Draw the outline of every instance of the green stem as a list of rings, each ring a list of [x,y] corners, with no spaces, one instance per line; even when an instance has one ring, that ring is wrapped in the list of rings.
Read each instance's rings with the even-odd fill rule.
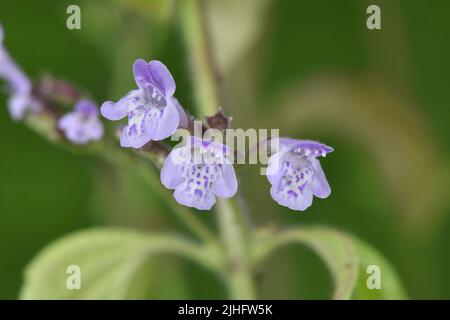
[[[205,115],[212,115],[216,113],[220,103],[219,92],[217,84],[217,75],[214,68],[212,54],[206,33],[206,22],[202,11],[203,5],[202,1],[194,0],[183,0],[179,2],[181,11],[182,29],[189,54],[192,76],[195,82],[195,91],[197,102],[199,106],[198,110]]]
[[[245,229],[241,217],[234,206],[233,200],[228,200],[218,199],[218,220],[221,230],[221,234],[227,260],[227,264],[226,269],[228,276],[230,296],[234,299],[256,299],[256,292],[252,274],[249,256],[249,239],[246,235]]]
[[[217,81],[217,74],[207,33],[206,24],[203,8],[204,3],[200,0],[183,0],[179,2],[182,22],[182,26],[190,58],[197,97],[198,109],[202,114],[211,115],[216,113],[220,104],[219,89]],[[217,206],[218,221],[227,265],[225,269],[228,287],[232,299],[256,299],[256,292],[249,257],[249,238],[240,214],[233,200],[225,200],[219,199]]]

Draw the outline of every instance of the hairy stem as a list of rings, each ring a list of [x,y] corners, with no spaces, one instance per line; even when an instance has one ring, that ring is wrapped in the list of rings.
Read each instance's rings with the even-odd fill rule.
[[[220,105],[218,79],[211,48],[207,32],[204,8],[205,3],[200,0],[183,0],[179,2],[182,22],[182,27],[190,57],[196,93],[199,113],[206,115],[216,114]],[[227,265],[225,269],[229,291],[232,299],[255,299],[256,295],[249,257],[249,238],[240,213],[237,209],[233,199],[227,200],[218,199],[217,207],[218,221]]]
[[[237,211],[232,200],[227,200],[219,199],[218,204],[218,220],[221,230],[222,240],[227,258],[227,264],[226,269],[228,276],[228,286],[231,298],[236,299],[256,299],[256,292],[251,269],[249,255],[249,238],[246,236],[243,222],[240,215]]]

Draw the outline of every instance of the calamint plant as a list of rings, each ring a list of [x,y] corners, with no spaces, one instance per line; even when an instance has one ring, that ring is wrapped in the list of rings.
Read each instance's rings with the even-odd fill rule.
[[[138,173],[148,184],[148,191],[157,195],[188,230],[190,235],[175,235],[171,232],[159,233],[138,231],[124,228],[96,228],[69,235],[51,244],[35,257],[26,269],[21,295],[22,299],[114,299],[151,298],[152,273],[146,267],[149,261],[157,264],[159,255],[172,255],[193,261],[222,281],[231,299],[256,299],[260,297],[257,282],[258,266],[281,247],[296,243],[308,246],[321,257],[328,267],[334,282],[334,290],[330,297],[336,299],[377,298],[404,298],[404,292],[391,265],[370,246],[346,233],[325,227],[315,226],[304,227],[290,226],[280,229],[269,227],[251,227],[244,216],[241,195],[237,196],[240,178],[236,175],[232,156],[246,150],[234,150],[222,140],[216,139],[217,135],[192,135],[195,118],[187,113],[175,97],[176,82],[162,61],[137,59],[132,68],[137,87],[115,102],[104,101],[99,109],[88,93],[69,83],[50,76],[44,76],[33,83],[17,65],[6,50],[3,29],[0,29],[0,76],[7,86],[9,112],[14,120],[23,120],[25,124],[51,142],[72,151],[93,155],[121,169]],[[286,138],[274,138],[276,148],[271,148],[267,171],[267,192],[277,204],[287,207],[295,212],[307,210],[312,204],[313,196],[324,199],[330,196],[331,189],[318,160],[334,150],[330,146],[315,141]],[[219,134],[230,128],[231,120],[219,107],[220,101],[214,58],[198,0],[182,1],[178,3],[181,25],[195,76],[192,80],[196,95],[202,131],[216,130]],[[366,270],[368,265],[379,265],[382,271],[382,290],[372,290],[366,287]],[[81,289],[66,288],[67,266],[77,265],[81,271]],[[204,223],[205,210],[210,210],[217,219],[218,235]],[[180,131],[184,131],[182,143],[173,148],[169,138]],[[268,143],[270,137],[255,143]],[[303,215],[297,214],[297,220],[301,223]],[[115,122],[104,123],[102,117]],[[118,123],[112,131],[108,126]]]

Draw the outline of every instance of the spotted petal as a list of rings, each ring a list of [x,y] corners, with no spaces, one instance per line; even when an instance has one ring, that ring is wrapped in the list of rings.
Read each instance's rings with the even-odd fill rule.
[[[281,190],[276,187],[277,186],[272,186],[270,190],[271,195],[274,200],[279,204],[287,207],[293,210],[303,211],[310,207],[312,203],[313,196],[311,191],[306,189],[300,193],[300,191],[296,192],[289,189]]]
[[[193,207],[199,210],[210,210],[216,201],[215,197],[211,190],[204,188],[201,186],[196,186],[192,184],[187,181],[185,181],[177,187],[174,193],[174,197],[178,203],[189,207]]]
[[[145,117],[143,121],[144,125],[141,123],[135,123],[128,125],[123,128],[122,133],[120,138],[120,142],[122,147],[130,147],[138,149],[141,148],[150,141],[154,133],[155,126],[151,124],[151,117]],[[147,128],[143,131],[141,131],[142,127]]]

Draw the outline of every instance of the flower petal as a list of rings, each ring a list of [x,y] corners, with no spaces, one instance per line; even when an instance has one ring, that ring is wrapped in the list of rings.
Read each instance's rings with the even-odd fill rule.
[[[61,118],[58,122],[58,127],[63,130],[67,139],[71,142],[75,144],[84,144],[90,141],[90,132],[86,130],[82,123],[80,123],[80,119],[77,115],[73,113],[69,113]]]
[[[9,54],[0,44],[0,77],[6,80],[13,94],[28,94],[31,90],[31,82],[25,74],[17,65],[13,60]]]
[[[139,88],[144,88],[150,84],[150,81],[148,73],[148,64],[145,60],[141,59],[139,59],[134,62],[133,67],[133,71],[136,83],[137,84]]]
[[[229,198],[235,195],[238,187],[236,175],[232,164],[224,164],[222,167],[222,173],[220,177],[213,183],[212,187],[212,191],[218,196],[222,198]]]
[[[272,185],[277,185],[281,182],[280,181],[283,176],[283,172],[282,168],[283,162],[283,157],[285,153],[285,151],[279,151],[272,155],[269,159],[268,165],[266,173],[267,177],[269,181]]]
[[[85,144],[89,142],[89,138],[84,132],[80,131],[72,130],[68,130],[70,131],[67,131],[66,135],[69,141],[74,144]]]
[[[173,161],[173,157],[176,157],[180,150],[175,148],[166,158],[160,176],[162,184],[169,189],[174,189],[183,182],[184,178],[180,169],[180,166]]]
[[[165,65],[159,61],[154,60],[149,62],[149,71],[152,82],[155,86],[159,89],[167,96],[171,96],[174,94],[176,87],[174,80],[171,74]]]
[[[313,196],[311,191],[306,189],[302,192],[298,192],[296,193],[291,190],[287,192],[280,191],[276,186],[272,186],[270,190],[271,195],[274,200],[279,204],[287,207],[293,210],[303,211],[310,207],[312,203]]]
[[[171,136],[177,129],[179,124],[179,114],[175,106],[168,104],[162,109],[161,114],[157,119],[156,115],[151,123],[156,127],[151,138],[152,140],[159,141]]]
[[[107,101],[102,104],[101,108],[101,112],[102,116],[110,120],[114,121],[119,120],[123,118],[127,115],[129,108],[129,103],[140,94],[140,90],[132,90],[126,95],[117,102]]]
[[[101,139],[103,135],[104,131],[103,125],[100,121],[98,115],[98,109],[94,102],[87,100],[81,100],[76,103],[73,111],[65,115],[58,120],[58,128],[63,131],[68,140],[75,144],[83,144]]]
[[[311,183],[311,189],[313,194],[317,197],[322,198],[326,198],[330,195],[331,191],[331,189],[323,171],[320,164],[319,160],[315,159],[316,158],[311,158],[310,160],[313,168],[314,170],[314,174],[313,179]]]
[[[11,116],[15,121],[19,120],[23,118],[30,102],[28,96],[19,94],[15,94],[11,96],[10,97],[8,101],[8,109]]]
[[[120,143],[121,147],[131,147],[131,145],[129,141],[128,140],[128,126],[124,126],[121,131],[120,138]]]
[[[68,130],[71,128],[75,127],[77,124],[77,118],[72,112],[61,117],[58,121],[58,128],[62,130]]]
[[[174,97],[172,97],[171,100],[172,103],[176,108],[178,112],[179,116],[179,125],[177,125],[181,128],[188,128],[189,126],[189,118],[186,112],[181,105],[178,100]]]
[[[199,210],[210,210],[216,201],[214,194],[210,190],[203,188],[196,188],[185,181],[177,187],[174,193],[174,197],[178,203],[189,207],[193,207]]]
[[[320,156],[324,156],[328,153],[335,151],[333,148],[319,142],[314,141],[310,140],[300,140],[288,138],[280,138],[279,141],[280,145],[290,150],[294,150],[296,149],[301,150],[307,155]]]
[[[140,123],[134,123],[130,125],[124,127],[122,131],[121,139],[120,139],[122,147],[130,147],[138,149],[141,148],[151,140],[154,134],[155,126],[152,122],[151,116],[143,118],[144,124]],[[138,128],[138,124],[141,128],[145,128],[144,132]]]
[[[98,108],[94,102],[90,100],[85,99],[81,100],[80,100],[75,104],[74,109],[75,111],[80,113],[86,117],[98,116]]]
[[[99,121],[94,121],[90,123],[89,123],[87,128],[86,129],[89,133],[89,137],[91,141],[95,141],[100,140],[103,136],[104,132],[104,128],[101,122]]]
[[[148,63],[144,59],[139,59],[134,62],[133,69],[136,83],[140,88],[144,88],[150,85],[154,86],[163,94],[168,97],[173,95],[175,91],[176,87],[174,80],[171,74],[165,65],[159,61],[153,60]]]

